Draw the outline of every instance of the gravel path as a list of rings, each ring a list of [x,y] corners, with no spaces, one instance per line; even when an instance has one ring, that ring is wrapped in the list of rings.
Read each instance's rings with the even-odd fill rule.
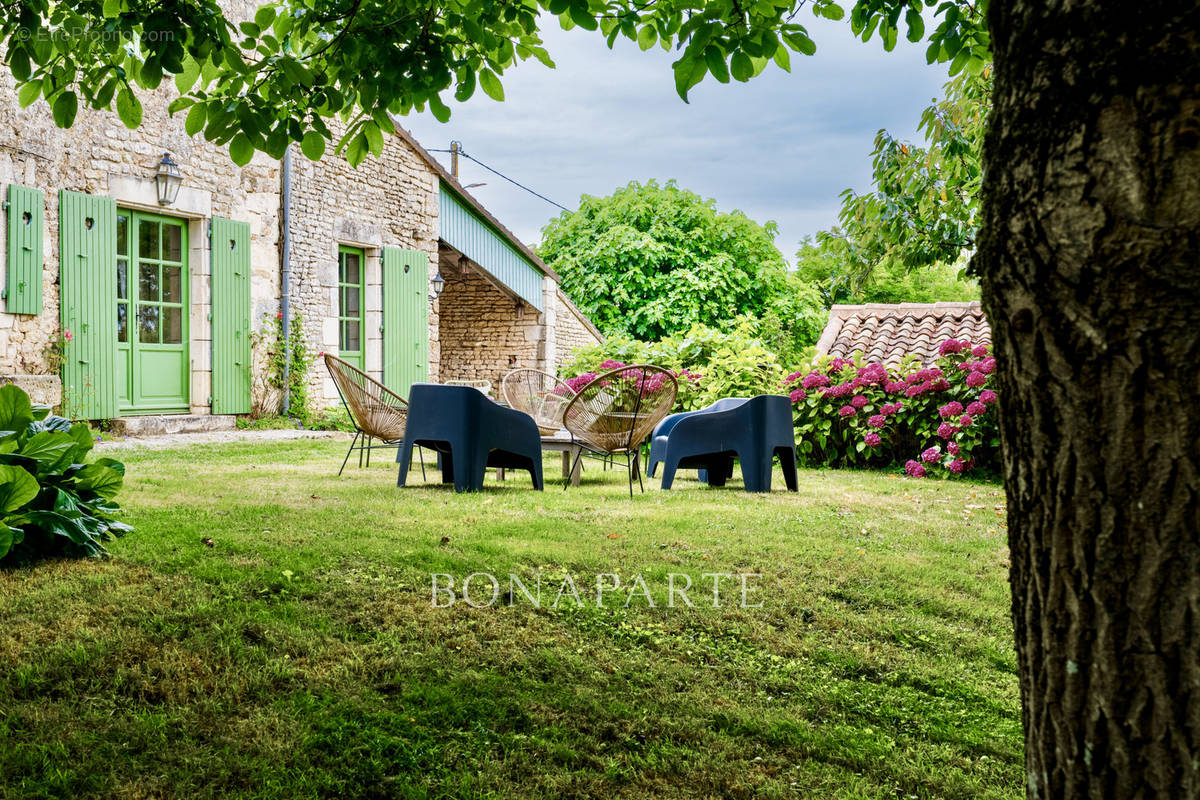
[[[120,449],[135,448],[162,449],[195,445],[203,445],[246,442],[282,441],[296,439],[327,439],[344,438],[349,435],[341,432],[282,429],[278,430],[234,430],[141,437],[125,437],[109,439],[109,434],[103,434],[101,440],[96,443],[97,449]]]

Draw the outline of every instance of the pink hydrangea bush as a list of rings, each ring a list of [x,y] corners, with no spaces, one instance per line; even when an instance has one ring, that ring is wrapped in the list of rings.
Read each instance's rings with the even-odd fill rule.
[[[987,346],[951,339],[940,344],[940,356],[933,366],[922,366],[911,357],[892,369],[876,363],[836,358],[820,358],[811,369],[793,372],[784,379],[782,390],[792,399],[800,460],[811,465],[844,466],[880,466],[903,463],[906,474],[915,477],[960,475],[993,462],[999,446],[995,415],[996,392],[990,387],[996,363]]]
[[[677,388],[676,410],[691,408],[691,401],[698,393],[702,379],[701,375],[686,368],[670,371],[676,380]],[[596,370],[583,373],[574,377],[564,379],[564,383],[576,394],[601,374],[628,366],[624,363],[613,359],[608,359],[599,364]],[[658,391],[667,380],[662,373],[654,373],[643,380],[640,375],[634,375],[629,386],[623,388],[633,393],[640,393],[643,397],[650,393]],[[559,394],[567,394],[561,386],[553,390]]]

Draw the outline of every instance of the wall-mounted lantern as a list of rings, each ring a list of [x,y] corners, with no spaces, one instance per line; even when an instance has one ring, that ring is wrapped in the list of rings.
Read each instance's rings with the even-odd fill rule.
[[[163,206],[170,206],[175,202],[183,177],[178,165],[174,162],[169,153],[164,153],[162,159],[159,164],[155,178],[158,199],[158,203]]]
[[[435,277],[431,280],[431,284],[433,293],[433,299],[436,300],[440,295],[444,287],[445,281],[439,270]]]

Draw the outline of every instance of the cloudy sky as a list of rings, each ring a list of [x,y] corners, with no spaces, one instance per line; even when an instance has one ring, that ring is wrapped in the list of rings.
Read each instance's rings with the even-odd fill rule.
[[[687,105],[675,94],[669,54],[657,46],[646,53],[622,38],[610,52],[599,34],[578,30],[563,32],[552,19],[543,34],[556,67],[553,71],[531,60],[504,74],[505,102],[493,102],[480,91],[467,104],[451,104],[453,115],[445,125],[426,115],[411,115],[403,122],[427,148],[446,148],[456,138],[470,155],[566,207],[575,209],[581,194],[605,195],[632,180],[672,180],[715,201],[721,210],[741,209],[757,221],[776,220],[780,233],[776,243],[790,260],[802,236],[835,225],[839,193],[849,187],[864,190],[870,183],[869,153],[878,128],[914,139],[919,116],[946,80],[945,65],[925,65],[922,45],[899,44],[893,53],[884,52],[877,38],[865,44],[853,38],[846,23],[812,19],[806,24],[819,49],[813,58],[793,53],[791,74],[772,66],[748,83],[719,84],[710,77],[692,91]],[[542,225],[560,211],[464,159],[459,172],[464,183],[487,182],[471,192],[525,242],[537,243]],[[434,153],[448,166],[449,155]]]

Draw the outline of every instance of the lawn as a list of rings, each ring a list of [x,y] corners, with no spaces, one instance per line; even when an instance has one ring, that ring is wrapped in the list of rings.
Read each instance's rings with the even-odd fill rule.
[[[113,544],[110,560],[47,563],[0,573],[0,796],[4,797],[823,798],[1019,798],[1023,793],[1019,698],[1011,632],[1002,491],[990,483],[920,481],[881,473],[800,471],[800,493],[756,496],[679,479],[674,490],[628,498],[623,473],[589,466],[583,486],[564,492],[549,458],[544,494],[519,477],[475,495],[457,495],[432,482],[398,490],[388,464],[335,476],[344,443],[301,441],[111,453],[129,465],[122,502],[137,532]],[[431,607],[432,572],[462,578],[479,571],[498,575],[502,596],[492,607]],[[707,573],[762,574],[743,609],[737,579],[720,582],[722,604],[714,609]],[[596,574],[615,573],[625,585],[642,575],[649,594],[612,591],[596,606]],[[670,573],[691,577],[693,607],[667,605]],[[508,574],[542,585],[541,608],[508,587]],[[569,574],[583,603],[555,598]],[[479,577],[471,584],[477,604],[490,600],[490,583]]]

